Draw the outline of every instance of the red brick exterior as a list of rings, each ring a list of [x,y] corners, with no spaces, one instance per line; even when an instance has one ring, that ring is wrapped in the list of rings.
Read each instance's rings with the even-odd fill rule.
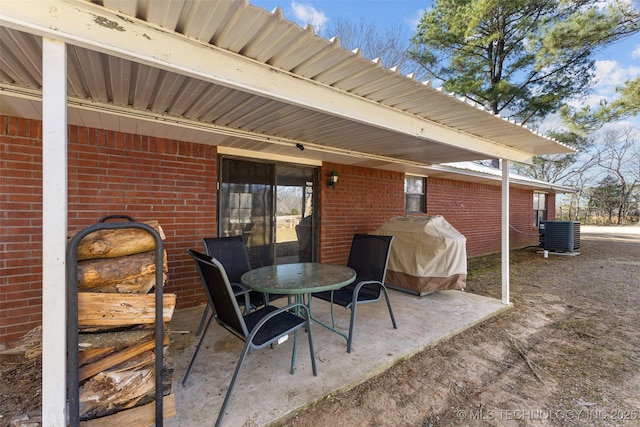
[[[69,126],[68,205],[69,231],[76,231],[92,224],[105,215],[126,214],[140,221],[155,219],[159,221],[166,235],[164,245],[168,255],[169,279],[165,292],[178,293],[178,309],[204,303],[205,299],[194,267],[186,252],[186,248],[202,248],[201,237],[216,235],[216,198],[217,152],[213,146],[80,127]],[[0,116],[0,209],[0,346],[16,340],[41,322],[42,192],[42,133],[40,121]],[[320,261],[345,264],[353,234],[371,232],[389,217],[404,214],[404,173],[325,163],[320,170],[319,195]],[[430,178],[427,185],[427,215],[442,215],[467,238],[467,253],[471,256],[500,250],[500,187]],[[532,191],[512,189],[511,194],[511,219],[514,229],[524,232],[511,231],[512,248],[538,243],[532,225]],[[339,173],[339,181],[335,188],[326,188],[327,175],[334,170]],[[550,196],[548,214],[554,213],[554,197]]]
[[[547,220],[552,221],[556,220],[555,219],[556,205],[556,199],[555,194],[549,194],[547,197]]]
[[[70,126],[69,131],[68,184],[68,213],[69,231],[75,231],[93,224],[103,216],[115,214],[129,215],[140,221],[155,219],[159,221],[166,235],[164,246],[167,252],[169,269],[169,281],[165,291],[179,294],[178,307],[188,307],[203,303],[204,295],[191,260],[186,252],[186,248],[201,248],[202,236],[216,236],[216,197],[217,155],[215,147],[176,141]],[[42,193],[42,157],[41,122],[0,116],[0,154],[2,169],[0,180],[0,195],[2,204],[0,278],[0,343],[14,341],[41,321]]]
[[[333,164],[324,164],[320,173],[320,243],[319,252],[321,262],[344,264],[346,263],[351,242],[353,235],[357,233],[366,233],[375,229],[391,216],[402,215],[404,211],[404,173]],[[334,188],[328,188],[326,184],[330,173],[334,170],[339,174],[338,182]]]
[[[41,313],[42,295],[41,291],[42,255],[41,241],[42,207],[41,123],[37,122],[0,116],[0,209],[1,213],[0,222],[0,343],[17,339],[29,330],[40,323],[42,319]]]
[[[427,185],[427,215],[443,215],[447,221],[467,238],[467,256],[473,256],[500,251],[501,247],[501,187],[482,184],[433,178],[429,178]],[[533,228],[532,191],[510,188],[510,247],[514,248],[537,244],[538,240],[537,228]]]

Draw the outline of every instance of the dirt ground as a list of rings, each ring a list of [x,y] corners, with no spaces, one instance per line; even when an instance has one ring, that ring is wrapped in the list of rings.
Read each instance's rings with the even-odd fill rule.
[[[640,229],[591,228],[583,226],[579,256],[551,255],[545,260],[535,247],[513,252],[511,256],[511,296],[513,308],[395,366],[388,371],[345,393],[332,396],[280,425],[287,427],[366,426],[543,426],[550,425],[611,426],[640,426]],[[25,361],[21,355],[0,355],[0,426],[38,426],[40,398],[40,361]],[[497,298],[501,297],[499,255],[470,259],[467,291]]]
[[[527,425],[640,426],[640,235],[637,230],[629,234],[599,228],[597,234],[587,233],[588,227],[583,227],[579,256],[550,255],[546,260],[533,248],[516,251],[511,256],[511,296],[513,308],[397,365],[383,374],[343,394],[331,397],[283,424],[287,427],[364,426],[515,426]],[[501,298],[499,255],[469,260],[468,292]]]

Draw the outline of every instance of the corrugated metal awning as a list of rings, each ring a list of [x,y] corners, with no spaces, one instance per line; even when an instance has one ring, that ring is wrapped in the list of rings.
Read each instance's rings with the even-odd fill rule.
[[[314,35],[310,27],[302,28],[284,18],[278,9],[271,13],[243,1],[201,1],[106,0],[80,1],[47,0],[3,3],[0,32],[2,56],[0,63],[0,113],[40,119],[42,77],[41,52],[43,35],[68,42],[68,82],[69,122],[73,124],[211,144],[241,150],[411,172],[424,172],[425,165],[498,157],[523,162],[535,155],[568,152],[570,148],[490,113],[483,108],[419,82],[341,47],[338,42]],[[294,147],[303,143],[304,153]]]
[[[473,162],[458,162],[456,163],[446,163],[438,165],[432,165],[427,168],[429,177],[434,177],[471,182],[482,183],[492,185],[499,185],[502,178],[500,169],[486,166]],[[555,193],[575,193],[576,189],[571,187],[552,183],[512,173],[509,173],[509,186],[515,188],[532,189],[537,191]]]

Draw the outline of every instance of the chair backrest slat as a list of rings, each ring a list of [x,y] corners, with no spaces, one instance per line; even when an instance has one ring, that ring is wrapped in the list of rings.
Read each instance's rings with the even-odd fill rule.
[[[393,236],[387,236],[363,234],[355,234],[353,238],[347,265],[355,270],[357,275],[356,279],[351,286],[363,281],[376,281],[384,284],[389,254]],[[380,291],[380,286],[365,287],[367,292],[379,295]]]
[[[250,264],[248,254],[243,239],[239,236],[233,236],[229,237],[202,238],[207,255],[218,260],[224,267],[228,278],[231,283],[241,283],[240,279],[243,274],[250,270]]]
[[[216,259],[196,251],[188,249],[188,253],[192,256],[196,264],[197,269],[201,277],[210,305],[213,309],[215,317],[218,323],[239,337],[244,340],[248,337],[248,331],[230,284],[229,279],[222,264]]]

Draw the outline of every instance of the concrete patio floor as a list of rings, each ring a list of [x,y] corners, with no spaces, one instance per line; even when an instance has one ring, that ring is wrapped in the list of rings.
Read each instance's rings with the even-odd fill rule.
[[[297,370],[293,376],[289,372],[293,337],[282,344],[249,354],[241,371],[224,420],[223,426],[267,426],[286,419],[298,411],[329,395],[349,389],[388,369],[395,364],[510,307],[497,300],[460,291],[441,291],[422,297],[394,290],[389,291],[398,329],[393,329],[384,301],[358,306],[355,336],[352,353],[346,353],[346,339],[317,324],[312,327],[318,373],[317,378],[312,375],[307,336],[303,332],[298,343]],[[213,322],[209,330],[186,385],[181,383],[198,341],[194,336],[204,308],[200,307],[176,312],[168,327],[172,330],[169,354],[174,363],[173,391],[176,403],[176,416],[164,421],[168,427],[184,427],[214,425],[244,343]],[[323,320],[330,320],[329,304],[319,300],[313,300],[313,314]],[[336,307],[336,318],[339,328],[347,328],[350,312],[341,307]]]

